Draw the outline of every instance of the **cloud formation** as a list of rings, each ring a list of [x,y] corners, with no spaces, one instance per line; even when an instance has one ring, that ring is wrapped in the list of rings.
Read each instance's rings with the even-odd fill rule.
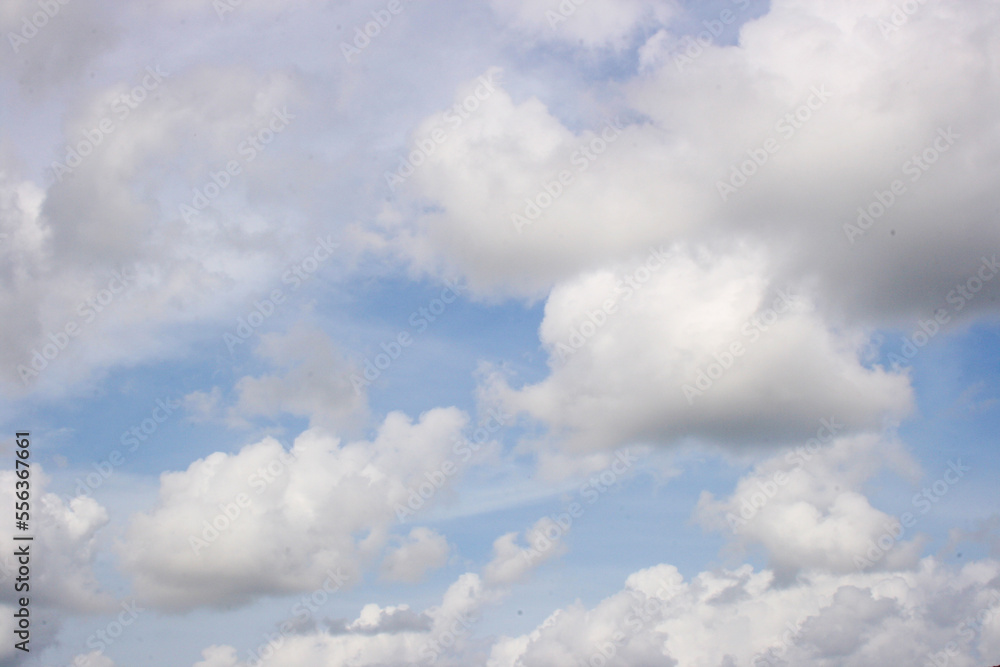
[[[150,512],[134,516],[120,550],[126,571],[132,575],[139,598],[166,609],[245,604],[260,596],[289,594],[314,590],[332,572],[342,571],[349,580],[356,582],[366,567],[385,546],[396,519],[395,506],[406,501],[410,488],[422,482],[424,471],[436,469],[450,453],[468,419],[457,408],[431,410],[414,423],[400,412],[388,415],[372,440],[346,443],[316,428],[300,434],[289,451],[271,437],[247,446],[232,455],[218,452],[192,463],[185,471],[162,474],[158,505]],[[426,550],[426,568],[439,562],[439,541],[428,534],[416,533],[409,549]],[[407,577],[417,574],[413,564],[390,567],[390,574]]]
[[[769,281],[767,263],[760,253],[744,248],[725,255],[679,250],[672,254],[655,248],[637,260],[581,275],[556,287],[549,296],[539,334],[549,358],[550,375],[541,382],[513,389],[506,378],[495,376],[486,389],[513,410],[530,415],[567,439],[570,448],[583,451],[618,446],[633,441],[673,444],[692,438],[728,443],[790,441],[814,433],[820,419],[833,414],[850,430],[878,427],[884,415],[904,415],[910,407],[913,395],[906,375],[864,366],[860,357],[867,338],[863,331],[846,329],[825,321],[809,294]]]

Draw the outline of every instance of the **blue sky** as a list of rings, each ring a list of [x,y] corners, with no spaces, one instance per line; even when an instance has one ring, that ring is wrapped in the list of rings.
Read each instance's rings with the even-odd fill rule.
[[[1000,548],[995,439],[1000,419],[995,101],[998,93],[997,3],[608,0],[441,2],[153,2],[141,10],[109,0],[15,1],[0,9],[0,313],[4,318],[0,376],[3,467],[0,502],[14,505],[13,433],[32,432],[34,538],[31,653],[9,642],[17,600],[7,575],[0,584],[0,665],[295,667],[428,664],[497,667],[658,664],[703,667],[920,664],[993,665],[1000,655]]]

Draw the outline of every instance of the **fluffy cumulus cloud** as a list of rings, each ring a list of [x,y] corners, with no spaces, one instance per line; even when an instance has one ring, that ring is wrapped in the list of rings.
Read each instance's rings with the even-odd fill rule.
[[[344,443],[317,428],[299,435],[289,451],[271,437],[232,454],[216,453],[192,464],[186,471],[163,474],[158,504],[151,512],[134,517],[120,551],[127,571],[132,574],[139,597],[164,607],[178,609],[201,605],[226,605],[249,602],[256,596],[315,590],[332,572],[355,582],[367,564],[383,550],[396,519],[396,506],[406,502],[409,493],[424,480],[424,472],[437,469],[450,453],[468,419],[454,408],[431,410],[414,423],[399,412],[388,415],[372,441]],[[439,561],[440,543],[432,535],[411,533],[409,548],[426,556],[425,568]],[[399,565],[392,572],[400,577],[416,575],[413,564]]]
[[[566,553],[567,547],[562,538],[565,532],[564,528],[548,517],[544,517],[525,531],[523,536],[526,547],[518,544],[518,532],[513,532],[505,534],[494,541],[493,548],[493,558],[485,567],[483,573],[484,580],[490,584],[499,585],[511,584],[525,579],[534,568],[546,561]]]
[[[619,85],[620,104],[605,111],[609,121],[617,115],[626,127],[609,131],[599,117],[587,120],[588,131],[575,131],[538,98],[515,101],[499,87],[411,178],[415,193],[440,205],[405,224],[413,238],[408,250],[419,265],[438,263],[464,272],[479,291],[535,295],[585,269],[598,269],[608,260],[640,251],[651,242],[700,241],[736,236],[756,238],[776,251],[771,271],[786,279],[815,279],[820,301],[837,313],[892,322],[945,307],[947,293],[976,274],[984,249],[997,246],[995,181],[997,165],[986,157],[997,149],[995,103],[1000,91],[995,65],[996,31],[980,32],[1000,19],[996,3],[962,4],[929,1],[900,21],[894,1],[801,3],[789,0],[772,2],[767,13],[742,25],[738,45],[705,44],[679,60],[685,49],[675,40],[654,41],[667,49],[656,67]],[[994,281],[963,312],[992,307],[1000,282]],[[947,53],[930,53],[925,45],[937,35],[950,35]],[[519,12],[526,3],[495,3]]]
[[[381,573],[384,578],[391,581],[415,582],[421,580],[427,572],[441,567],[446,563],[450,549],[445,537],[427,528],[418,527],[413,529],[408,536],[386,555],[381,568]]]
[[[887,465],[910,477],[917,476],[917,470],[900,443],[869,434],[845,438],[834,438],[838,425],[835,420],[825,420],[815,437],[806,445],[761,463],[738,483],[731,496],[718,501],[708,492],[703,492],[696,515],[703,525],[730,533],[742,547],[761,546],[765,550],[774,570],[786,580],[800,569],[818,569],[838,573],[872,569],[896,570],[916,565],[924,541],[914,535],[914,529],[922,514],[916,506],[910,509],[909,518],[892,516],[873,507],[864,493],[864,483]]]
[[[984,248],[995,247],[997,228],[985,222],[996,217],[988,185],[996,175],[981,157],[996,149],[995,119],[987,111],[999,92],[990,53],[997,48],[996,36],[976,37],[982,23],[995,24],[1000,17],[996,3],[957,6],[942,2],[923,3],[917,12],[899,17],[897,2],[802,3],[774,2],[766,15],[743,26],[738,47],[710,47],[683,68],[668,60],[650,79],[629,84],[636,108],[686,138],[703,157],[704,183],[716,205],[701,229],[761,234],[779,248],[783,237],[791,241],[782,266],[786,273],[816,275],[826,301],[861,316],[926,313],[943,304],[947,292],[975,272]],[[930,55],[925,47],[932,34],[951,34],[955,48],[942,58]],[[897,96],[894,84],[902,70],[912,83]],[[759,169],[746,160],[762,161],[760,148],[771,154]],[[989,298],[981,295],[974,308],[992,307]],[[734,170],[750,174],[743,185]],[[942,234],[941,219],[952,221]],[[730,122],[738,112],[743,122]]]
[[[463,273],[474,291],[486,293],[541,295],[559,279],[678,234],[692,220],[690,207],[685,207],[685,214],[671,213],[670,203],[690,200],[683,177],[672,181],[643,165],[637,166],[632,146],[660,145],[650,128],[629,123],[628,118],[611,113],[593,129],[576,133],[565,127],[537,97],[516,102],[498,80],[488,87],[482,84],[469,88],[482,99],[459,125],[449,125],[436,113],[414,132],[414,150],[437,129],[444,133],[443,139],[406,181],[403,190],[439,204],[412,224],[409,217],[385,213],[383,222],[392,234],[396,251],[423,269]]]
[[[501,638],[492,648],[489,667],[565,664],[781,665],[804,664],[833,665],[918,664],[972,628],[959,610],[943,613],[934,607],[950,608],[951,600],[961,598],[970,609],[1000,610],[1000,591],[996,585],[1000,564],[990,559],[954,572],[931,558],[920,561],[909,528],[897,532],[893,518],[873,508],[861,491],[865,481],[887,466],[911,478],[918,472],[900,444],[868,435],[837,439],[838,423],[827,419],[814,438],[800,448],[761,463],[737,484],[731,497],[720,502],[704,493],[695,516],[706,525],[723,530],[736,546],[763,546],[774,567],[759,572],[749,565],[705,571],[686,581],[674,566],[665,563],[632,574],[623,589],[589,609],[579,603],[559,610],[527,636]],[[979,621],[964,651],[991,636],[992,624]],[[877,546],[884,532],[893,537],[883,553]],[[859,565],[856,559],[870,556],[876,562]]]
[[[493,647],[489,667],[539,667],[556,664],[615,665],[657,664],[708,667],[723,665],[781,666],[798,664],[873,667],[886,664],[924,664],[935,658],[962,667],[988,664],[1000,627],[1000,564],[992,560],[973,563],[955,572],[928,557],[911,571],[841,574],[814,572],[789,586],[777,585],[772,571],[756,571],[748,565],[736,569],[704,572],[686,581],[671,565],[660,565],[630,575],[623,590],[589,609],[579,604],[559,610],[534,631],[524,636],[502,639]]]
[[[668,443],[691,437],[734,442],[805,437],[816,431],[822,418],[834,415],[849,430],[878,425],[885,413],[905,413],[912,399],[908,376],[865,367],[860,357],[867,338],[862,331],[834,327],[814,305],[812,296],[798,288],[772,281],[762,254],[743,248],[723,254],[654,248],[639,258],[559,284],[549,296],[539,334],[550,360],[550,376],[538,383],[512,390],[506,378],[494,377],[487,389],[509,407],[541,421],[567,438],[570,447],[583,451],[639,440]]]
[[[615,665],[662,664],[713,667],[720,665],[781,666],[803,664],[833,666],[897,664],[988,664],[1000,632],[1000,563],[990,557],[956,569],[931,557],[919,558],[919,505],[897,518],[873,508],[862,491],[866,481],[886,466],[912,479],[920,473],[900,444],[869,435],[835,439],[836,424],[828,420],[814,439],[803,446],[763,462],[738,482],[731,497],[718,501],[705,492],[694,517],[707,526],[723,530],[735,547],[761,546],[773,565],[762,571],[748,565],[704,571],[686,580],[673,565],[663,564],[633,573],[622,589],[590,609],[579,603],[557,610],[535,630],[523,636],[500,638],[492,648],[488,667],[526,667],[559,664]]]
[[[921,473],[900,442],[873,435],[837,437],[842,425],[828,418],[805,445],[762,462],[737,483],[731,497],[719,501],[705,493],[694,516],[706,526],[723,530],[736,547],[761,546],[772,562],[762,571],[749,565],[711,569],[686,578],[671,564],[660,564],[629,575],[623,588],[590,608],[578,602],[555,611],[536,629],[522,636],[494,638],[485,653],[472,638],[477,615],[508,594],[510,584],[523,580],[532,568],[556,553],[548,518],[538,522],[523,533],[529,547],[519,547],[517,532],[496,539],[492,558],[479,574],[465,573],[447,590],[440,605],[417,614],[404,607],[365,606],[356,620],[289,638],[262,665],[307,665],[329,661],[351,665],[399,665],[421,661],[500,667],[525,667],[569,664],[610,665],[662,664],[712,667],[812,664],[834,667],[941,662],[970,667],[988,662],[1000,636],[1000,562],[987,558],[955,568],[930,557],[919,558],[920,541],[911,523],[876,510],[863,493],[866,482],[886,468],[913,480]],[[235,651],[226,646],[207,649],[201,666],[242,667]]]
[[[356,618],[340,627],[284,636],[279,644],[243,661],[234,646],[208,646],[193,667],[307,667],[317,664],[393,667],[419,663],[492,667],[544,667],[567,664],[626,666],[642,664],[707,666],[736,665],[763,667],[811,664],[834,667],[937,663],[973,667],[990,662],[1000,639],[1000,564],[993,560],[977,561],[955,571],[928,557],[905,571],[834,574],[816,570],[788,585],[778,584],[772,570],[755,571],[751,566],[702,572],[687,580],[672,565],[662,564],[630,574],[623,588],[590,608],[578,603],[557,610],[538,627],[523,636],[496,638],[483,654],[472,637],[484,607],[503,598],[504,591],[484,586],[475,573],[462,574],[445,592],[440,605],[415,614],[405,606],[366,605]]]

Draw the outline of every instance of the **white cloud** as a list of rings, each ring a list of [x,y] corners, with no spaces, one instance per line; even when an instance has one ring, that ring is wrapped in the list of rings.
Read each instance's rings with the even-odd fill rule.
[[[884,414],[904,414],[912,401],[908,376],[863,367],[859,355],[866,338],[863,332],[827,324],[806,293],[770,282],[768,265],[760,253],[740,247],[729,254],[675,252],[672,256],[656,250],[637,260],[586,274],[556,286],[548,299],[539,335],[549,357],[550,375],[539,383],[512,390],[505,378],[493,377],[483,389],[509,407],[544,422],[576,452],[640,441],[675,443],[690,437],[726,442],[788,440],[813,434],[821,418],[833,415],[850,430],[880,425]]]
[[[388,415],[372,441],[344,443],[314,428],[298,436],[290,452],[270,437],[230,455],[219,452],[193,463],[186,471],[162,474],[159,503],[150,513],[135,515],[120,550],[126,569],[134,578],[137,594],[149,603],[176,609],[205,605],[221,606],[245,603],[258,596],[284,594],[314,589],[338,567],[353,581],[384,547],[396,519],[395,506],[405,502],[409,489],[422,481],[424,472],[441,465],[468,420],[457,408],[433,409],[414,423],[399,412]]]
[[[524,531],[523,539],[527,546],[518,545],[518,532],[507,533],[496,539],[493,545],[493,558],[483,569],[483,578],[489,585],[506,585],[524,580],[530,572],[546,561],[566,553],[568,549],[564,540],[566,531],[549,517],[542,517],[530,528]]]
[[[555,611],[537,629],[520,637],[498,637],[489,651],[487,667],[541,667],[554,664],[604,664],[614,666],[652,664],[704,666],[812,664],[834,667],[921,664],[942,651],[951,650],[959,667],[976,667],[1000,636],[1000,561],[985,559],[950,568],[931,556],[918,560],[920,543],[908,532],[872,567],[856,568],[854,555],[864,555],[891,518],[873,507],[863,493],[866,483],[886,468],[915,480],[921,472],[899,442],[874,435],[839,437],[837,420],[825,420],[810,443],[762,462],[737,483],[732,496],[721,501],[704,494],[694,517],[704,525],[730,531],[726,514],[741,511],[743,497],[758,505],[753,515],[744,517],[732,542],[737,546],[763,545],[773,567],[758,572],[751,565],[706,570],[686,580],[674,565],[661,564],[630,574],[623,589],[590,608],[578,602]],[[262,664],[267,667],[327,664],[400,666],[433,659],[439,664],[483,665],[485,657],[472,639],[477,618],[487,605],[504,599],[512,583],[523,581],[530,568],[565,550],[564,531],[546,517],[524,532],[522,547],[515,532],[494,541],[493,557],[480,574],[465,573],[445,592],[440,605],[416,614],[406,606],[365,605],[355,621],[287,637]],[[199,666],[243,667],[234,650],[212,646]],[[435,541],[433,532],[413,531],[408,542]]]
[[[450,548],[445,537],[427,528],[419,527],[412,529],[408,537],[386,555],[381,567],[381,576],[388,581],[417,582],[423,579],[427,572],[444,566],[447,561]]]
[[[367,604],[362,609],[357,619],[344,626],[344,631],[350,633],[371,635],[385,633],[407,631],[423,631],[429,629],[430,619],[424,614],[418,614],[410,610],[408,605],[391,606],[383,608],[375,604]]]
[[[222,393],[220,387],[214,387],[209,391],[195,391],[183,397],[182,403],[188,415],[188,418],[195,422],[207,421],[218,416],[219,407],[222,401]]]
[[[899,443],[872,434],[831,440],[830,430],[822,433],[825,444],[814,438],[809,444],[758,464],[752,472],[741,479],[730,497],[716,501],[710,493],[703,492],[695,515],[702,524],[732,534],[736,543],[746,547],[759,544],[765,549],[771,565],[782,579],[786,580],[799,571],[816,569],[844,574],[870,568],[896,571],[915,566],[925,541],[914,533],[919,511],[913,508],[910,525],[904,526],[899,518],[874,508],[864,494],[864,484],[887,464],[912,477],[917,471]]]
[[[995,118],[987,120],[981,79],[992,92],[998,79],[985,73],[982,54],[995,48],[995,34],[984,40],[972,36],[983,23],[995,24],[1000,18],[996,4],[965,5],[928,1],[899,29],[883,35],[878,21],[888,21],[898,3],[887,1],[864,3],[821,3],[773,2],[767,14],[743,26],[738,47],[712,46],[680,71],[672,58],[666,58],[657,74],[628,84],[632,107],[684,140],[693,162],[684,162],[701,174],[705,195],[715,201],[699,228],[699,234],[751,234],[784,251],[781,274],[815,276],[826,307],[887,322],[904,313],[909,318],[944,305],[945,294],[974,270],[984,247],[995,247],[997,230],[984,222],[992,217],[988,182],[994,181],[993,167],[979,166],[979,154],[996,143]],[[896,179],[902,182],[906,190],[864,236],[851,244],[843,228]],[[737,193],[721,203],[716,182],[728,180],[734,166],[746,160],[771,136],[780,147]],[[926,171],[913,160],[951,126],[958,138]],[[817,110],[803,112],[804,122],[778,124],[810,98],[813,87],[824,87],[830,96]],[[926,51],[928,40],[943,33],[955,35],[955,45],[946,58],[931,58]],[[912,83],[899,95],[893,85],[902,70]],[[973,308],[994,308],[985,295]],[[941,232],[941,219],[949,219],[948,233]],[[969,75],[955,78],[956,67]]]
[[[660,565],[631,575],[624,589],[589,609],[579,604],[557,611],[536,630],[519,638],[502,638],[493,648],[489,667],[530,667],[557,664],[592,664],[591,659],[613,667],[641,664],[689,665],[693,667],[764,664],[784,665],[809,664],[831,667],[923,664],[950,642],[961,642],[961,656],[950,663],[968,667],[986,662],[972,658],[976,645],[985,648],[986,634],[959,640],[963,618],[980,609],[999,609],[1000,593],[991,582],[1000,572],[1000,564],[990,560],[971,563],[954,572],[927,558],[915,572],[848,574],[809,574],[788,585],[777,585],[771,571],[756,572],[750,567],[701,573],[686,582],[672,565]]]
[[[718,239],[746,238],[772,249],[771,275],[779,282],[815,281],[818,307],[832,315],[882,325],[908,323],[945,305],[948,292],[975,273],[984,248],[997,247],[1000,236],[995,220],[997,165],[985,157],[998,146],[991,100],[999,91],[989,63],[1000,33],[979,31],[1000,21],[996,3],[955,4],[929,0],[901,28],[883,36],[878,21],[889,19],[897,2],[803,3],[788,0],[771,2],[768,14],[742,25],[738,46],[710,46],[681,69],[670,55],[640,75],[610,87],[622,96],[607,117],[635,118],[594,162],[582,157],[577,169],[572,155],[595,135],[577,132],[537,99],[516,102],[501,88],[413,175],[414,194],[438,204],[430,211],[412,206],[388,235],[417,266],[441,272],[461,271],[477,293],[538,297],[554,284],[639,252],[652,243],[715,243]],[[905,189],[865,235],[851,243],[844,229],[897,179]],[[500,14],[521,22],[544,12],[544,3],[495,2]],[[993,280],[962,314],[993,310],[1000,283]],[[723,200],[718,187],[748,160],[749,180]],[[542,214],[518,234],[510,216],[525,213],[540,196]],[[544,184],[556,182],[560,170],[569,170],[572,182],[549,206]],[[942,34],[954,36],[948,54],[928,54],[926,44]],[[777,142],[761,167],[751,161],[770,138]],[[958,135],[935,160],[931,147],[948,133]],[[926,169],[916,165],[925,149],[930,151]],[[599,133],[603,123],[589,118],[586,124]],[[569,28],[594,1],[561,27]],[[661,34],[656,43],[677,44]]]
[[[874,508],[862,491],[868,481],[886,467],[915,480],[920,471],[899,443],[872,435],[835,438],[835,424],[828,420],[816,438],[804,446],[764,461],[737,483],[733,495],[719,502],[705,492],[694,515],[704,526],[721,529],[737,547],[763,546],[772,568],[756,572],[750,565],[704,571],[686,580],[673,565],[661,564],[632,574],[621,590],[589,609],[579,603],[558,610],[527,636],[501,638],[492,649],[489,667],[528,667],[555,664],[675,664],[696,667],[815,664],[830,667],[923,664],[943,650],[961,667],[985,664],[1000,624],[1000,562],[985,558],[954,569],[929,556],[918,561],[922,544],[912,523],[897,534],[897,519]],[[870,566],[858,567],[855,557],[866,558],[887,530],[896,536]]]
[[[281,644],[263,656],[260,667],[304,667],[321,664],[334,664],[349,667],[400,667],[427,662],[445,665],[469,664],[470,656],[464,654],[483,606],[497,601],[505,592],[485,587],[476,573],[464,573],[444,593],[441,604],[415,615],[406,605],[383,607],[373,604],[365,605],[356,619],[333,632],[319,631],[285,637]],[[225,646],[213,646],[203,651],[204,660],[194,667],[247,667],[246,663],[238,661],[235,649]]]
[[[471,290],[481,294],[541,296],[556,281],[605,261],[630,255],[637,249],[660,241],[694,222],[687,216],[670,215],[669,203],[689,200],[684,184],[673,182],[646,166],[638,167],[630,145],[663,144],[651,128],[631,125],[612,114],[591,131],[572,133],[535,97],[516,104],[499,82],[496,88],[460,126],[447,129],[447,137],[405,183],[407,190],[441,205],[429,213],[414,212],[415,224],[397,212],[385,214],[382,223],[392,237],[392,249],[422,269],[449,275],[457,271],[466,276]],[[440,113],[428,118],[414,134],[415,140],[429,135],[440,122]],[[609,226],[608,218],[624,221]]]

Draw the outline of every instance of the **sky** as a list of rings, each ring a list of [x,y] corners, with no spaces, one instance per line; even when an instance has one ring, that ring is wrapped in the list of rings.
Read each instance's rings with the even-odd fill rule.
[[[29,451],[29,531],[0,521],[0,665],[33,667],[620,666],[734,667],[988,666],[1000,663],[1000,463],[995,435],[1000,431],[1000,4],[994,0],[284,0],[5,0],[0,14],[0,507],[16,508],[18,451]],[[32,535],[29,590],[19,592],[15,536]],[[30,644],[17,648],[21,608],[29,609]]]

